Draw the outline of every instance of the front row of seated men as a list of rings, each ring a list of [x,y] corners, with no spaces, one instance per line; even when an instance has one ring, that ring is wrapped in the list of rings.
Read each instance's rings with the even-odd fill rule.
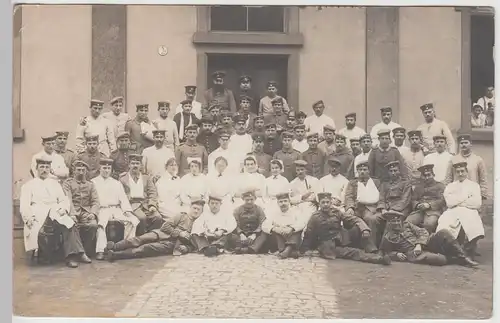
[[[50,260],[60,234],[67,267],[77,267],[79,262],[89,263],[95,237],[97,235],[96,260],[110,260],[198,252],[208,256],[215,256],[228,251],[238,254],[275,252],[281,258],[297,257],[301,254],[309,255],[316,249],[320,256],[329,259],[341,258],[388,265],[392,260],[435,265],[443,265],[451,262],[472,267],[479,265],[473,259],[476,254],[477,241],[484,237],[484,229],[478,211],[481,205],[480,185],[467,179],[467,164],[463,162],[453,164],[458,179],[444,188],[433,180],[432,164],[419,167],[423,180],[412,189],[411,183],[401,178],[398,161],[387,164],[390,181],[381,183],[370,177],[368,162],[357,164],[358,177],[348,183],[344,204],[330,192],[315,192],[317,206],[307,212],[314,203],[310,201],[310,192],[306,192],[300,199],[307,201],[308,209],[292,201],[297,199],[288,191],[276,194],[275,207],[262,207],[257,204],[256,188],[249,188],[241,192],[242,204],[235,208],[232,215],[222,208],[223,197],[210,193],[207,206],[202,198],[192,198],[189,209],[164,218],[158,213],[158,196],[153,179],[140,173],[141,162],[132,160],[130,171],[117,181],[111,177],[112,159],[101,159],[100,175],[89,182],[86,178],[87,164],[79,159],[74,165],[75,176],[65,181],[62,186],[50,176],[51,159],[41,158],[36,161],[37,176],[23,186],[21,192],[21,212],[25,225],[25,250],[41,253]],[[124,239],[115,243],[107,240],[106,225],[111,220],[120,221],[125,225]],[[299,168],[306,162],[296,161]]]

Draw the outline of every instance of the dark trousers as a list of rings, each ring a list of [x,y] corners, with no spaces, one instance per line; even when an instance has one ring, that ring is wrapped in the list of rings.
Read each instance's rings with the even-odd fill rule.
[[[65,259],[66,258],[73,255],[81,255],[84,251],[78,228],[75,226],[69,229],[55,221],[47,217],[38,235],[39,254],[48,259],[53,261],[56,257],[56,253],[61,245]]]
[[[263,232],[260,232],[256,234],[256,238],[252,242],[248,241],[249,242],[243,243],[241,242],[240,235],[235,233],[231,234],[230,240],[232,240],[232,244],[236,248],[247,248],[251,249],[254,253],[258,253],[263,251],[262,249],[266,242],[267,238],[267,234]],[[253,233],[249,233],[245,234],[244,232],[245,236],[249,237]]]
[[[371,233],[369,240],[370,240],[370,247],[374,247],[371,249],[376,250],[379,245],[385,228],[386,222],[384,218],[382,217],[380,213],[371,211],[364,206],[360,206],[357,210],[357,214],[367,225],[370,229]]]
[[[86,254],[89,255],[93,255],[95,252],[96,243],[97,221],[96,216],[85,211],[84,211],[76,216],[78,221],[76,225],[78,229],[83,246]]]
[[[213,237],[207,237],[203,235],[199,235],[195,234],[192,237],[193,243],[196,248],[197,252],[202,252],[205,248],[211,246],[215,246],[218,248],[224,248],[227,246],[228,240],[228,235],[224,235],[219,238]]]
[[[125,259],[150,257],[172,254],[175,244],[175,240],[169,239],[162,239],[157,230],[155,230],[133,238],[120,241],[115,244],[113,248],[113,257],[116,259]]]
[[[427,212],[419,211],[418,210],[413,212],[408,216],[406,220],[411,223],[418,226],[425,228],[429,233],[434,233],[436,230],[438,223],[439,216],[436,214],[428,214]]]
[[[137,226],[136,233],[137,236],[143,235],[144,233],[149,232],[153,230],[160,229],[164,221],[160,214],[156,211],[150,213],[149,210],[145,210],[142,206],[133,211],[134,214],[140,221],[139,225]]]
[[[290,236],[286,237],[279,234],[273,232],[272,234],[268,236],[268,246],[271,251],[276,251],[282,252],[287,246],[291,246],[293,250],[297,250],[301,243],[301,239],[302,231],[297,232],[293,232]]]

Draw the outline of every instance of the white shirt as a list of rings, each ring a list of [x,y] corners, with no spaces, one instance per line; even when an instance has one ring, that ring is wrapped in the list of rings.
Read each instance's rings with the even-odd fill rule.
[[[165,172],[165,166],[167,161],[172,158],[175,158],[175,155],[172,149],[163,146],[159,149],[154,146],[150,146],[152,147],[145,148],[142,153],[143,157],[143,161],[144,169],[146,173],[152,176],[157,176],[155,175],[162,176]]]
[[[338,134],[344,135],[347,139],[346,142],[346,146],[350,148],[350,139],[354,138],[358,139],[365,134],[366,134],[365,130],[359,127],[355,126],[353,129],[349,129],[346,127],[343,128],[338,131]]]
[[[378,123],[373,126],[371,130],[370,135],[372,138],[372,145],[374,148],[378,147],[379,143],[378,138],[378,131],[387,129],[391,131],[390,136],[393,144],[393,141],[394,143],[392,130],[396,128],[401,127],[400,125],[392,121],[388,124],[386,124],[383,122]]]
[[[208,174],[218,174],[215,165],[215,160],[219,157],[224,157],[227,161],[228,165],[224,173],[231,174],[240,174],[240,168],[239,168],[241,161],[236,158],[238,157],[231,153],[230,149],[224,149],[221,146],[208,155]]]
[[[301,197],[309,191],[313,192],[306,201],[311,202],[316,199],[316,194],[322,191],[322,186],[319,179],[312,176],[306,175],[303,181],[297,177],[290,182],[291,198],[293,204],[298,204],[304,202]]]
[[[276,226],[288,226],[292,228],[297,232],[302,231],[306,225],[302,217],[298,208],[294,207],[290,207],[286,212],[283,212],[278,208],[273,211],[266,214],[266,218],[262,224],[262,230],[266,233],[271,234],[271,230]]]
[[[181,179],[181,200],[183,204],[187,205],[191,204],[192,199],[196,199],[200,198],[206,201],[207,199],[207,189],[208,187],[206,177],[204,174],[199,174],[195,176],[190,173],[184,175]]]
[[[110,111],[103,113],[102,116],[103,117],[109,121],[112,126],[114,130],[115,138],[120,133],[125,131],[125,125],[127,121],[131,120],[131,117],[126,113],[121,113],[117,116],[113,111]]]
[[[109,177],[105,179],[100,175],[93,179],[92,179],[98,195],[99,203],[100,207],[119,206],[123,212],[132,212],[132,209],[123,187],[123,185],[117,180],[113,178]]]
[[[335,130],[335,124],[334,120],[330,117],[323,114],[322,115],[318,117],[316,114],[309,116],[304,120],[304,123],[306,127],[306,132],[316,132],[321,136],[323,136],[323,127],[327,125],[328,125],[332,126]]]
[[[265,194],[266,179],[263,174],[257,173],[249,173],[245,172],[236,177],[235,178],[235,194],[241,196],[244,190],[251,188],[256,190],[256,196],[261,197]]]
[[[116,148],[115,131],[114,124],[101,115],[96,119],[91,116],[86,117],[86,124],[82,127],[79,123],[76,128],[76,132],[75,136],[77,153],[85,152],[85,137],[90,134],[99,136],[99,151],[105,155],[109,156],[111,152],[115,150]]]
[[[134,181],[134,180],[130,173],[126,176],[129,176],[130,197],[131,198],[144,198],[144,187],[143,180],[141,175],[140,174],[137,182]]]
[[[234,193],[235,180],[234,175],[231,175],[225,172],[221,176],[216,172],[210,173],[206,176],[207,188],[208,195],[213,194],[222,198],[222,202],[231,202],[233,197]]]
[[[367,153],[361,152],[361,154],[360,154],[354,158],[354,176],[357,177],[358,177],[357,165],[362,162],[364,162],[368,161],[368,160],[371,150]]]
[[[306,139],[301,140],[303,141],[299,141],[296,139],[295,138],[292,142],[292,148],[296,150],[297,150],[302,153],[309,149],[309,144],[308,144]]]
[[[192,230],[191,231],[192,234],[198,234],[198,235],[209,232],[212,233],[218,229],[227,231],[225,233],[230,233],[236,229],[237,224],[235,219],[233,215],[225,212],[212,213],[212,211],[208,208],[203,212],[199,218],[194,221]]]
[[[451,160],[452,156],[447,150],[442,153],[434,152],[424,157],[423,165],[430,164],[434,165],[435,180],[439,182],[444,182],[449,164]]]
[[[421,131],[422,133],[423,140],[425,147],[429,149],[430,151],[434,151],[434,144],[433,137],[438,135],[442,135],[446,137],[447,147],[449,152],[454,154],[456,151],[456,147],[455,140],[451,132],[447,123],[441,120],[434,118],[432,122],[428,123],[427,122],[419,126],[417,129]]]
[[[345,202],[345,195],[347,186],[349,182],[343,175],[339,174],[334,177],[330,174],[328,174],[320,179],[320,184],[321,182],[323,192],[327,192],[332,194],[332,196],[340,200],[343,205]]]
[[[243,166],[243,160],[247,155],[248,153],[252,152],[253,141],[251,135],[246,133],[242,135],[234,134],[230,137],[229,145],[228,143],[228,149],[233,157],[233,160],[238,161],[239,165]]]
[[[151,122],[157,129],[166,131],[165,136],[165,143],[164,143],[167,148],[174,149],[180,145],[180,142],[178,130],[176,124],[173,120],[168,117],[164,119],[159,117]]]
[[[284,176],[280,175],[270,175],[269,177],[265,179],[265,190],[263,194],[263,197],[267,200],[274,200],[276,199],[276,195],[281,193],[288,192],[289,192],[289,182]]]
[[[50,174],[49,177],[55,179],[62,179],[68,177],[69,173],[69,170],[66,165],[63,157],[55,152],[49,155],[43,150],[36,154],[32,157],[31,166],[31,170],[34,177],[38,177],[36,167],[37,165],[36,160],[42,158],[47,158],[52,160],[51,167],[53,174]]]
[[[202,105],[200,102],[193,100],[192,103],[192,108],[191,113],[192,113],[199,119],[203,118],[202,117]],[[183,112],[182,106],[183,105],[179,104],[176,109],[175,112],[176,114],[179,113]]]

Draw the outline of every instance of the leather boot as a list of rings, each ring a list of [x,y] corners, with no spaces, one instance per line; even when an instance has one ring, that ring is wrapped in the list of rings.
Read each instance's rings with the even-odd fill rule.
[[[208,257],[213,257],[217,255],[218,251],[217,247],[214,245],[206,247],[203,251],[203,254]]]
[[[74,255],[71,255],[66,258],[66,266],[70,268],[77,268],[79,265],[77,260],[76,262],[76,259]]]
[[[286,247],[283,251],[278,254],[278,257],[281,259],[285,259],[289,257],[292,251],[292,247],[290,246],[286,246]]]
[[[457,240],[453,240],[455,241],[449,243],[447,247],[449,254],[449,256],[453,257],[457,259],[458,264],[468,267],[477,267],[479,264],[469,257],[468,256]],[[474,253],[474,250],[470,251],[472,253]]]
[[[360,252],[359,257],[359,261],[364,262],[376,264],[391,265],[392,262],[390,257],[387,255],[376,254],[370,253]]]

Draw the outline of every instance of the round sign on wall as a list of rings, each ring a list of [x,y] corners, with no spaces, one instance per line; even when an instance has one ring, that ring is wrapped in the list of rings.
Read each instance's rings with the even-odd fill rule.
[[[168,54],[168,48],[166,46],[163,45],[159,46],[158,51],[158,52],[160,56],[164,56]]]

